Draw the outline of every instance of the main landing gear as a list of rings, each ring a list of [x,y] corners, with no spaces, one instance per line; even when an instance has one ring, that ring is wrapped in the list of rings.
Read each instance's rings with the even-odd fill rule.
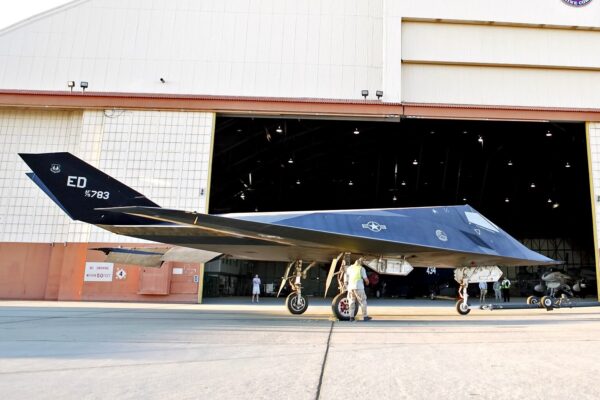
[[[356,305],[353,314],[351,312],[347,289],[344,280],[344,276],[346,268],[346,263],[342,261],[339,270],[334,272],[343,255],[345,254],[340,254],[337,258],[333,260],[327,282],[326,292],[334,275],[337,279],[339,293],[332,299],[332,310],[335,317],[341,321],[347,321],[356,316],[359,308]]]
[[[286,269],[286,271],[281,283],[279,291],[277,296],[279,296],[286,283],[288,283],[292,289],[291,293],[287,296],[285,304],[290,313],[296,315],[303,314],[307,309],[309,304],[308,299],[305,295],[302,294],[302,290],[301,279],[305,279],[309,270],[316,265],[316,262],[312,262],[303,271],[302,267],[303,261],[298,259],[297,261],[290,263]],[[292,267],[294,267],[294,273],[290,274]]]

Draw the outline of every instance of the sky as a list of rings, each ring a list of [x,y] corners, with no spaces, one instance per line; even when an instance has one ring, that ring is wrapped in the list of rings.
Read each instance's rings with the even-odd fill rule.
[[[70,0],[0,0],[0,30],[15,23],[19,22],[32,16],[66,3],[70,2]]]

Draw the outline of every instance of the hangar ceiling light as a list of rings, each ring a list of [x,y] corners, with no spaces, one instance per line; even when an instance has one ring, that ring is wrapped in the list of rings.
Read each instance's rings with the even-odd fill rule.
[[[289,164],[293,164],[294,162],[293,158],[291,156],[288,161]]]
[[[512,166],[513,164],[513,163],[510,159],[507,164],[508,166]]]
[[[356,129],[352,132],[356,135],[359,135],[360,133],[359,129],[358,128],[354,128]]]
[[[566,161],[565,168],[570,168],[571,167],[569,162],[567,162]]]
[[[276,130],[277,133],[282,133],[283,131],[280,125],[279,125]]]
[[[552,137],[553,135],[551,131],[549,129],[546,133],[546,137]]]
[[[418,162],[415,158],[412,163],[414,165],[418,165]]]

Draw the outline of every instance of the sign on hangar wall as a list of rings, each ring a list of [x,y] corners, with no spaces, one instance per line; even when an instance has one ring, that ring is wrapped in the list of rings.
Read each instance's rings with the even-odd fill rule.
[[[112,282],[113,278],[113,269],[114,265],[113,263],[99,262],[86,262],[84,277],[84,281],[89,282]]]

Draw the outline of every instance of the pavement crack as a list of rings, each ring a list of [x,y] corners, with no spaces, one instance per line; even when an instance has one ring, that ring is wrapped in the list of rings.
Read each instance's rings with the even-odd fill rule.
[[[321,368],[318,386],[316,395],[315,399],[318,400],[320,399],[321,390],[323,378],[327,360],[329,350],[330,346],[331,338],[334,325],[334,323],[332,320],[329,333],[327,341],[326,349],[323,360]]]

